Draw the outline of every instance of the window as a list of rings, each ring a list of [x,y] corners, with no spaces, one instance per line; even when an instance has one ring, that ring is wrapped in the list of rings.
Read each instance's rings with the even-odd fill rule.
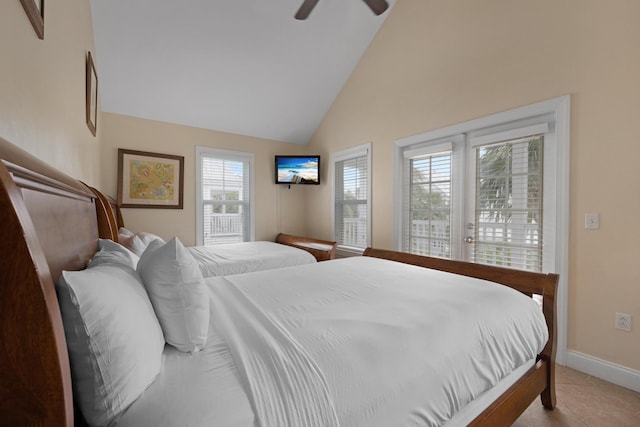
[[[501,125],[461,134],[443,140],[427,141],[403,148],[403,199],[403,227],[402,250],[418,254],[542,272],[544,240],[543,226],[545,213],[543,201],[543,157],[545,136],[552,137],[546,116],[535,118],[538,123],[530,126],[528,120],[508,124],[506,132]],[[460,193],[462,197],[453,200],[453,191]],[[462,236],[463,242],[454,240],[453,236]],[[550,209],[548,215],[556,215]]]
[[[557,157],[556,119],[554,113],[546,112],[504,120],[480,119],[457,127],[461,132],[448,137],[440,137],[436,131],[396,143],[402,179],[400,191],[402,200],[399,216],[400,250],[424,255],[461,260],[533,271],[555,271],[555,253],[556,195]]]
[[[453,215],[452,208],[452,162],[453,158],[452,141],[425,144],[419,144],[404,150],[403,172],[404,178],[403,189],[404,195],[403,210],[407,216],[407,220],[403,222],[403,251],[422,255],[446,258],[451,258],[451,236]]]
[[[332,163],[334,171],[334,191],[335,195],[334,224],[335,239],[341,249],[361,253],[370,243],[370,201],[371,197],[370,170],[370,163],[371,143],[332,154]]]
[[[203,147],[196,147],[197,168],[197,195],[196,199],[197,209],[197,233],[196,240],[198,245],[212,245],[226,243],[233,243],[253,240],[253,196],[252,192],[253,168],[253,155],[246,153],[214,149]]]
[[[544,219],[543,200],[543,158],[544,134],[538,134],[491,144],[481,145],[475,148],[475,183],[474,232],[472,238],[473,260],[478,263],[500,265],[531,271],[542,271],[543,249],[543,223]]]

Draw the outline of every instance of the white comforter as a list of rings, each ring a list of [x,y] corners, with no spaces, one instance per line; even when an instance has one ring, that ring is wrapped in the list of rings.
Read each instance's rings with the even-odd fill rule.
[[[161,376],[125,414],[119,425],[214,426],[271,426],[275,427],[332,426],[429,426],[442,425],[477,396],[541,351],[547,339],[545,322],[539,307],[529,298],[506,287],[483,281],[367,257],[357,257],[295,268],[208,279],[212,304],[210,340],[205,351],[192,355],[183,355],[169,349]]]
[[[315,257],[306,251],[285,245],[266,241],[257,241],[209,246],[188,247],[187,249],[197,262],[204,277],[219,276],[224,276],[306,264],[316,263]]]

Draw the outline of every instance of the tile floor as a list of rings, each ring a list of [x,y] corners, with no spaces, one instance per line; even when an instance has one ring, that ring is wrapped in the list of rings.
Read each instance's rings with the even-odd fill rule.
[[[544,409],[538,397],[513,425],[515,427],[544,427],[551,426],[558,427],[562,426],[581,427],[640,427],[640,393],[607,382],[575,370],[557,365],[556,370],[556,387],[557,405],[555,409],[551,411]]]

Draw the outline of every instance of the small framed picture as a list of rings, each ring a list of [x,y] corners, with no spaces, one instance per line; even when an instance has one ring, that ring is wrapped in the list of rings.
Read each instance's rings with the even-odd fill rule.
[[[183,202],[184,156],[178,156],[123,149],[118,149],[118,205],[125,208],[164,208],[183,209]]]
[[[44,4],[45,0],[20,0],[31,23],[39,39],[44,39]]]
[[[88,52],[86,63],[86,121],[89,128],[93,135],[96,136],[97,126],[98,95],[98,80],[96,71],[91,52]]]

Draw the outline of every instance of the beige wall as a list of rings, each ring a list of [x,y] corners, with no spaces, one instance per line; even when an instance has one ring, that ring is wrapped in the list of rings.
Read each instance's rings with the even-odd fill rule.
[[[184,156],[185,160],[184,209],[123,209],[124,222],[131,230],[152,232],[167,239],[176,236],[186,245],[194,245],[196,240],[195,183],[195,146],[201,146],[253,153],[255,161],[255,239],[260,240],[273,240],[278,232],[305,234],[304,208],[297,200],[304,201],[307,188],[279,186],[274,183],[274,154],[302,154],[307,147],[280,142],[172,124],[108,113],[103,113],[102,173],[103,191],[113,197],[117,197],[117,149],[121,148]]]
[[[533,0],[529,1],[495,0],[399,0],[313,137],[308,149],[322,154],[373,141],[373,246],[393,248],[392,160],[394,140],[566,94],[572,95],[571,144],[568,348],[638,370],[640,366],[640,230],[636,218],[640,209],[640,80],[640,2],[633,0]],[[331,238],[331,185],[323,185],[317,197],[307,197],[308,231],[319,237]],[[630,334],[613,329],[615,311],[632,314],[635,328]],[[599,231],[584,231],[584,212],[600,212],[602,225]]]
[[[38,38],[19,0],[7,0],[0,3],[0,136],[74,177],[95,185],[99,185],[99,171],[100,115],[98,119],[98,138],[90,133],[85,120],[85,60],[87,52],[94,50],[92,23],[89,1],[65,0],[47,1],[45,11],[45,36],[43,41]]]

